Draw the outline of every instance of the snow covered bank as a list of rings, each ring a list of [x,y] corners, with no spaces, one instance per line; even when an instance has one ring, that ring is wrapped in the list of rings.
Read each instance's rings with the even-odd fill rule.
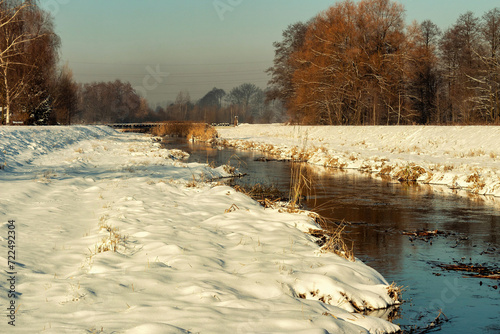
[[[500,127],[492,126],[452,126],[448,127],[436,126],[287,126],[279,124],[269,125],[252,125],[244,124],[234,128],[218,128],[220,140],[226,145],[247,149],[261,150],[283,158],[305,160],[313,164],[364,171],[384,175],[403,180],[416,180],[423,183],[445,185],[452,189],[462,189],[478,194],[500,196]]]
[[[0,260],[2,264],[0,304],[7,314],[6,307],[12,300],[7,293],[8,220],[16,220],[15,304],[18,309],[15,315],[15,329],[9,325],[5,316],[0,321],[0,332],[53,333],[113,332],[118,333],[246,333],[257,332],[326,333],[395,332],[398,327],[380,318],[361,315],[356,310],[385,308],[395,302],[389,295],[389,286],[382,276],[359,261],[350,262],[334,254],[320,252],[312,237],[303,231],[317,227],[308,215],[281,213],[273,209],[265,209],[249,198],[229,187],[200,181],[227,175],[223,168],[213,169],[201,164],[187,164],[180,161],[181,153],[163,149],[149,137],[133,134],[123,134],[99,127],[16,128],[0,127],[0,161],[6,166],[0,172]]]

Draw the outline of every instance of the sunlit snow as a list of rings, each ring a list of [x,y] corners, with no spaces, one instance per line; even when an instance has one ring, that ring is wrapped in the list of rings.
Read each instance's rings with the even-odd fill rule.
[[[149,136],[119,133],[106,127],[76,127],[0,127],[0,249],[0,261],[4,270],[7,264],[7,221],[15,220],[17,234],[16,283],[17,301],[16,330],[28,333],[188,333],[241,333],[264,332],[303,333],[377,333],[397,331],[398,327],[382,319],[355,313],[351,301],[362,308],[384,308],[396,302],[388,296],[388,282],[377,272],[360,261],[352,262],[331,253],[321,253],[311,235],[304,233],[309,227],[318,228],[306,214],[281,213],[276,209],[265,209],[251,199],[227,186],[206,182],[227,175],[222,167],[215,170],[205,165],[182,163],[182,154],[163,149]],[[6,269],[0,273],[0,305],[8,305]],[[13,332],[5,317],[0,322],[0,333]]]

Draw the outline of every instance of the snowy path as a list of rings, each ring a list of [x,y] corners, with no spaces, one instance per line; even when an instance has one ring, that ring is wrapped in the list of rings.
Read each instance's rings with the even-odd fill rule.
[[[247,149],[261,150],[285,158],[300,158],[313,164],[348,169],[352,169],[390,176],[396,179],[410,179],[425,183],[446,186],[451,189],[459,189],[478,194],[500,196],[500,127],[494,126],[286,126],[281,124],[263,125],[254,125],[244,124],[234,128],[218,128],[219,137],[227,145]]]
[[[9,220],[15,220],[17,236],[16,243],[16,328],[8,325],[6,316],[0,322],[0,332],[5,333],[141,333],[250,333],[254,332],[327,333],[393,332],[399,328],[382,319],[355,313],[353,305],[363,308],[384,308],[394,303],[388,294],[388,285],[382,276],[359,261],[353,263],[330,253],[320,253],[312,237],[303,232],[316,225],[306,215],[281,213],[273,209],[265,209],[249,198],[228,187],[192,181],[227,175],[222,168],[212,169],[202,164],[184,164],[175,158],[180,153],[162,149],[148,137],[132,134],[120,134],[103,127],[0,128],[0,164],[6,165],[0,172],[0,260],[2,264],[0,304],[4,315],[11,300],[7,293],[7,226]]]

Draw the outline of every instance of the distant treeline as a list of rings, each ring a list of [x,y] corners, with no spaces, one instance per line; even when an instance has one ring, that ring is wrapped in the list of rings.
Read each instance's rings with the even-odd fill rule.
[[[283,40],[275,43],[275,53],[274,66],[267,71],[272,77],[268,97],[282,101],[293,122],[311,124],[484,124],[500,122],[500,9],[492,9],[479,18],[471,12],[461,15],[453,26],[443,32],[431,21],[406,25],[404,19],[404,9],[401,4],[387,0],[366,0],[356,1],[345,0],[334,5],[307,23],[297,23],[289,26],[283,33]]]
[[[61,42],[59,36],[55,34],[52,15],[41,8],[37,0],[0,0],[0,124],[68,124],[75,123],[94,124],[126,122],[184,120],[225,123],[233,122],[235,115],[243,122],[259,122],[282,121],[285,114],[279,101],[266,101],[265,91],[250,83],[246,83],[234,88],[228,93],[215,87],[198,101],[192,101],[188,92],[180,92],[175,101],[168,103],[153,110],[145,99],[129,83],[118,80],[109,82],[96,82],[84,84],[78,84],[74,81],[71,69],[67,66],[60,67],[58,58]]]
[[[277,122],[282,121],[287,117],[279,101],[266,101],[266,95],[264,91],[253,84],[246,83],[234,88],[227,94],[223,89],[214,88],[197,101],[192,101],[189,92],[179,92],[175,100],[163,106],[159,106],[154,110],[150,108],[146,100],[138,95],[138,94],[129,83],[118,80],[114,82],[98,82],[79,86],[78,93],[78,102],[73,112],[75,122],[88,124],[157,121],[191,121],[211,123],[232,123],[236,115],[240,122],[258,123]]]

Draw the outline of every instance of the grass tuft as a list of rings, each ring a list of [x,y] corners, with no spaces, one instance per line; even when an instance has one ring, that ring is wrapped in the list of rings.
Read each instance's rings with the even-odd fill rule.
[[[401,303],[402,301],[402,292],[404,291],[403,286],[399,286],[394,282],[392,282],[387,288],[389,297],[393,300],[398,303]]]
[[[109,234],[102,238],[101,243],[95,246],[95,254],[102,253],[109,251],[116,252],[119,245],[126,243],[127,237],[120,234],[119,232],[119,228],[111,226],[106,221],[108,216],[103,216],[100,220],[99,226],[100,230],[106,230]]]
[[[355,262],[355,258],[353,248],[353,242],[344,237],[344,230],[347,225],[343,223],[339,224],[333,224],[332,222],[328,222],[320,216],[316,214],[316,221],[320,220],[319,224],[326,227],[328,229],[309,229],[309,234],[317,238],[317,242],[321,247],[321,251],[334,253],[352,262]]]
[[[268,208],[272,207],[273,208],[277,206],[276,203],[278,202],[287,200],[282,192],[274,185],[269,185],[256,184],[252,186],[246,185],[235,185],[233,188],[237,191],[241,192],[255,200],[265,207]]]
[[[399,170],[395,175],[397,179],[401,182],[412,182],[417,181],[420,176],[426,173],[425,169],[419,166],[413,164],[409,164],[409,165]]]
[[[291,178],[289,194],[289,202],[288,209],[293,212],[300,209],[301,205],[301,201],[311,193],[312,187],[312,177],[307,171],[306,165],[303,163],[292,163],[291,172]]]

